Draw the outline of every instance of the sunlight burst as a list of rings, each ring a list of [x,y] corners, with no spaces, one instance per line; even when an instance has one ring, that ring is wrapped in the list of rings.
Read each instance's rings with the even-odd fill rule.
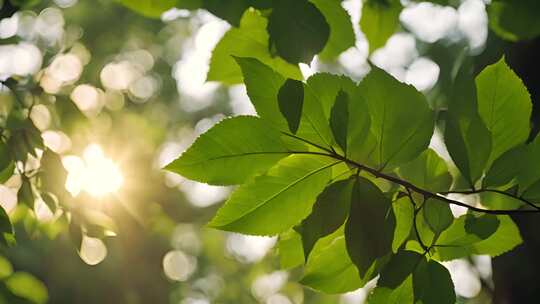
[[[63,163],[68,173],[65,187],[73,196],[77,196],[81,191],[85,191],[95,197],[102,197],[108,194],[116,192],[123,185],[123,178],[119,166],[110,159],[105,156],[101,147],[96,144],[90,144],[84,151],[82,158],[75,156],[67,156],[63,158]]]

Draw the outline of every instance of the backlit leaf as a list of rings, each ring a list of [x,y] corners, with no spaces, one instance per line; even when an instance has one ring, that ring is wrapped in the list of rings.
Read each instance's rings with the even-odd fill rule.
[[[412,86],[402,83],[381,69],[373,67],[371,72],[363,79],[359,86],[360,92],[363,98],[367,103],[371,120],[370,132],[376,140],[371,156],[378,169],[389,169],[414,159],[427,148],[433,133],[434,125],[434,116],[426,101],[425,97]]]
[[[209,226],[223,230],[238,232],[247,234],[266,235],[274,235],[285,231],[299,222],[308,215],[318,195],[324,188],[331,177],[331,168],[337,162],[327,157],[308,155],[292,155],[280,161],[265,174],[254,178],[236,189],[231,196],[209,224]]]
[[[448,170],[446,163],[442,158],[438,156],[436,152],[430,149],[424,151],[421,155],[414,160],[399,167],[398,174],[404,179],[419,187],[430,191],[439,192],[448,190],[452,183],[452,177]]]
[[[352,262],[347,252],[345,241],[342,229],[333,234],[321,239],[314,248],[307,263],[304,276],[301,281],[301,283],[311,288],[327,293],[342,293],[355,290],[362,286],[358,270]]]
[[[369,43],[369,53],[385,45],[388,38],[397,30],[399,23],[399,15],[402,9],[402,6],[399,0],[367,0],[363,3],[360,23],[360,27]]]
[[[527,118],[531,116],[532,105],[531,100],[526,88],[519,77],[508,67],[503,57],[496,63],[485,68],[476,78],[476,82],[478,98],[478,105],[479,113],[491,135],[492,146],[489,163],[496,159],[505,152],[526,140],[530,131],[530,124]]]
[[[272,56],[269,51],[268,44],[269,37],[266,30],[267,20],[259,11],[249,9],[244,12],[239,28],[231,28],[222,38],[213,50],[210,62],[210,67],[207,76],[207,81],[219,81],[228,84],[234,84],[242,82],[242,72],[240,68],[233,57],[248,57],[255,58],[280,73],[285,77],[301,80],[302,76],[298,67],[289,63],[277,56]],[[279,87],[281,84],[265,83],[260,83],[266,85],[272,84]],[[249,77],[244,70],[244,78]],[[244,79],[247,85],[248,80]]]
[[[397,252],[399,248],[409,236],[411,232],[413,226],[414,212],[414,208],[410,201],[409,197],[405,196],[398,199],[392,203],[392,207],[396,218],[396,226],[394,234],[394,238],[392,244],[392,248],[393,252]]]
[[[477,111],[477,103],[476,90],[471,73],[468,69],[464,67],[459,72],[455,80],[453,94],[450,98],[444,136],[446,147],[455,164],[471,186],[481,177],[487,164],[491,151],[491,135]]]
[[[280,138],[280,133],[272,128],[259,118],[250,116],[240,116],[223,120],[198,138],[189,149],[178,158],[166,166],[167,170],[180,174],[188,178],[202,182],[219,185],[238,184],[244,182],[250,177],[264,172],[282,158],[290,154]]]

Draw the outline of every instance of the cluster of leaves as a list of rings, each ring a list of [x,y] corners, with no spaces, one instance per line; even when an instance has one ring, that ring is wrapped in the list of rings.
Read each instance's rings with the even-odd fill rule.
[[[69,231],[77,249],[79,249],[83,235],[95,237],[102,237],[113,234],[116,229],[112,219],[105,215],[75,203],[75,198],[65,190],[67,174],[59,155],[44,145],[40,130],[35,126],[31,118],[32,109],[38,104],[44,104],[54,112],[54,107],[46,102],[42,91],[32,79],[20,79],[10,78],[1,83],[12,92],[12,102],[7,102],[0,119],[0,183],[4,183],[14,175],[19,175],[21,184],[17,193],[17,200],[21,209],[23,205],[28,211],[23,211],[34,219],[35,202],[40,198],[54,214],[62,214],[58,220],[65,226],[69,225]],[[14,230],[8,216],[2,208],[3,215],[0,224],[2,236],[1,240],[4,245],[13,245],[15,241]],[[28,234],[36,233],[37,225],[24,223]],[[37,161],[39,165],[29,165]]]
[[[205,9],[233,25],[217,45],[212,56],[208,79],[229,84],[244,82],[259,117],[242,116],[224,120],[199,138],[189,150],[167,168],[195,180],[217,185],[240,185],[209,225],[220,229],[258,235],[280,235],[280,249],[283,267],[296,267],[305,263],[304,285],[329,293],[339,293],[356,289],[380,274],[378,286],[370,296],[370,303],[398,302],[453,303],[455,296],[449,274],[439,262],[475,254],[500,255],[521,243],[518,229],[507,214],[539,211],[535,203],[540,201],[539,138],[526,142],[529,132],[530,98],[523,84],[502,60],[487,68],[474,79],[470,71],[463,67],[451,81],[453,94],[443,115],[431,108],[422,94],[375,67],[359,85],[346,77],[318,73],[304,82],[297,63],[310,63],[314,56],[330,61],[356,43],[353,26],[340,1],[308,0],[241,0],[227,1],[201,0],[117,0],[122,4],[149,17],[156,17],[170,8]],[[8,79],[4,84],[13,92],[14,101],[0,121],[0,182],[4,182],[15,173],[22,177],[17,199],[32,211],[35,199],[40,196],[51,210],[63,209],[62,217],[79,247],[83,234],[102,237],[114,229],[114,224],[104,215],[74,208],[64,188],[65,174],[58,155],[44,147],[39,132],[29,117],[37,95],[43,94],[32,83],[32,79]],[[489,4],[490,27],[506,40],[528,39],[540,35],[540,27],[536,19],[539,8],[534,0],[512,1],[499,0]],[[399,27],[400,0],[369,0],[364,2],[360,24],[372,51],[382,46]],[[428,147],[436,125],[440,130],[452,161],[445,160]],[[1,241],[11,245],[15,238],[9,217],[4,213],[0,215]],[[40,1],[8,0],[2,7],[2,18]],[[450,193],[480,196],[483,208],[446,197]],[[28,171],[25,165],[29,157],[39,158],[36,149],[44,151],[39,169]],[[451,214],[449,203],[469,208],[469,213],[456,218]],[[434,0],[437,4],[452,5],[454,1]]]
[[[43,304],[47,302],[48,296],[47,290],[43,283],[30,274],[25,272],[14,272],[11,263],[5,258],[0,256],[0,303],[6,303],[23,304],[28,303]]]
[[[474,79],[467,63],[448,75],[445,108],[427,102],[426,98],[412,87],[401,83],[376,67],[358,84],[343,76],[316,74],[303,82],[297,63],[311,61],[315,54],[322,60],[332,60],[356,42],[351,22],[339,1],[259,1],[239,0],[220,5],[212,1],[172,1],[152,10],[154,17],[174,6],[191,9],[204,8],[233,25],[214,49],[207,79],[230,84],[244,82],[259,117],[237,117],[224,120],[199,138],[182,156],[167,166],[169,170],[198,181],[218,185],[239,185],[209,225],[222,230],[259,235],[280,235],[280,252],[283,266],[289,268],[305,264],[303,284],[326,293],[341,293],[359,288],[380,274],[378,285],[369,298],[369,303],[454,303],[455,295],[448,271],[438,262],[479,254],[496,256],[512,249],[521,242],[519,231],[507,214],[539,212],[540,170],[535,167],[538,138],[528,143],[531,102],[526,88],[502,59],[484,70]],[[534,15],[539,10],[534,1],[493,1],[488,8],[491,29],[505,40],[531,39],[539,34]],[[400,1],[367,0],[363,3],[360,26],[368,41],[370,53],[383,45],[399,27]],[[436,128],[442,136],[451,160],[445,160],[428,147]],[[480,206],[448,198],[449,193],[480,196]],[[125,5],[147,15],[149,2],[124,0]],[[470,209],[467,213],[455,219],[449,207],[450,203]],[[458,1],[430,1],[440,5],[459,5]]]
[[[299,76],[296,64],[300,62],[309,63],[317,53],[322,60],[332,60],[348,48],[354,46],[355,42],[353,27],[347,13],[341,6],[341,0],[303,0],[297,1],[275,0],[233,0],[225,2],[214,0],[168,0],[164,1],[142,0],[116,0],[127,7],[145,16],[156,18],[166,11],[174,7],[188,10],[204,9],[225,20],[235,27],[228,32],[214,52],[212,70],[208,75],[208,79],[228,83],[241,82],[240,73],[228,55],[245,56],[249,55],[272,67],[287,76]],[[504,40],[515,41],[534,38],[540,35],[540,23],[537,17],[540,10],[540,4],[534,0],[496,0],[489,3],[488,10],[491,29]],[[361,19],[359,25],[369,44],[369,53],[383,46],[386,42],[400,27],[399,16],[403,8],[400,0],[363,0]],[[458,6],[461,1],[449,0],[426,0],[437,5]],[[275,58],[276,54],[283,59]],[[294,64],[288,66],[286,62]]]
[[[37,105],[45,106],[52,115],[54,127],[58,128],[62,126],[61,117],[74,109],[65,98],[64,92],[54,96],[63,102],[55,104],[51,102],[51,96],[43,91],[39,84],[39,75],[30,75],[26,76],[13,76],[1,81],[0,86],[10,93],[4,96],[0,108],[0,185],[14,177],[21,182],[16,196],[18,204],[15,212],[8,217],[4,209],[0,208],[0,242],[4,245],[13,246],[16,242],[14,225],[18,222],[22,223],[27,233],[31,236],[43,233],[54,238],[60,231],[68,230],[76,248],[79,250],[84,235],[101,238],[115,234],[116,227],[112,219],[102,212],[87,205],[76,204],[76,199],[65,190],[67,173],[62,163],[61,156],[45,146],[40,129],[37,128],[32,119],[32,112]],[[6,17],[21,9],[25,9],[38,5],[40,0],[12,0],[4,1],[0,17]],[[35,202],[39,200],[43,201],[55,216],[55,221],[50,225],[39,223],[35,213]],[[6,43],[12,42],[17,38],[10,38]],[[47,60],[54,54],[50,54],[43,59]]]
[[[305,83],[287,77],[256,59],[236,57],[236,61],[241,68],[248,94],[260,117],[242,116],[226,119],[198,138],[191,147],[165,168],[194,180],[216,185],[239,185],[209,225],[222,230],[258,235],[280,235],[280,253],[284,267],[294,267],[305,263],[303,284],[331,294],[358,289],[380,273],[379,284],[369,298],[370,303],[454,303],[455,295],[448,271],[438,262],[479,254],[496,256],[512,249],[521,242],[519,231],[507,214],[540,211],[536,205],[540,200],[540,171],[536,166],[538,138],[527,144],[531,103],[527,90],[503,59],[483,70],[474,80],[464,68],[455,81],[457,95],[452,101],[446,115],[435,115],[424,96],[413,87],[402,83],[376,67],[358,84],[346,77],[322,73],[311,76]],[[512,200],[513,208],[499,209],[490,208],[489,200],[482,201],[483,208],[445,197],[449,193],[475,194],[480,193],[497,194],[497,201]],[[453,163],[449,163],[428,147],[436,125],[440,128]],[[469,208],[469,212],[456,218],[451,214],[450,203]],[[454,163],[458,171],[451,173]]]

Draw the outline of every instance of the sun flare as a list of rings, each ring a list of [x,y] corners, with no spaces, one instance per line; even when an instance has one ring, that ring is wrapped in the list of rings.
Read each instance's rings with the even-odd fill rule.
[[[82,157],[74,156],[67,156],[63,158],[63,163],[68,173],[65,187],[73,196],[77,196],[82,190],[93,196],[98,198],[118,191],[123,183],[123,177],[119,167],[114,161],[106,157],[101,147],[96,144],[91,144],[85,148]]]

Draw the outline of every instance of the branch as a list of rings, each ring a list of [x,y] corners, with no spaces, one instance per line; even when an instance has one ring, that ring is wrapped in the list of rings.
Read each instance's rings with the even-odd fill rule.
[[[470,190],[454,191],[441,192],[438,194],[444,194],[442,195],[451,194],[465,194],[463,195],[472,194],[476,194],[489,192],[496,193],[518,200],[540,211],[540,207],[535,204],[532,202],[520,196],[517,196],[507,192],[501,190],[495,189],[478,189],[474,190]]]
[[[375,169],[357,162],[349,159],[317,144],[286,132],[281,132],[285,135],[303,142],[326,152],[327,153],[322,152],[308,151],[301,153],[320,155],[334,158],[334,159],[342,161],[350,165],[365,171],[377,178],[381,178],[398,185],[402,186],[409,191],[413,191],[424,196],[427,200],[429,198],[434,198],[439,201],[454,205],[461,206],[473,211],[489,214],[502,215],[536,213],[540,213],[540,208],[530,209],[484,209],[469,205],[460,201],[454,200],[444,196],[448,192],[439,193],[428,191],[430,190],[423,189],[407,181],[391,175],[383,173]],[[475,192],[480,190],[471,190]]]

